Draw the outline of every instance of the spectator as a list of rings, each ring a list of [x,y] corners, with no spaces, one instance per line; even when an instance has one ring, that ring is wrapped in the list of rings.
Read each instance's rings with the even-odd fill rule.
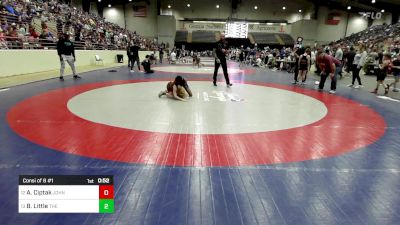
[[[71,42],[69,38],[70,38],[69,34],[64,34],[60,39],[57,44],[57,51],[60,61],[61,66],[60,71],[60,76],[59,80],[64,81],[63,75],[64,75],[65,64],[65,60],[69,64],[73,72],[73,75],[74,79],[80,79],[81,77],[77,75],[74,62],[75,63],[76,59],[75,55],[75,51],[73,43]]]
[[[145,72],[145,73],[149,74],[150,73],[155,73],[153,72],[155,71],[151,70],[150,65],[151,65],[150,61],[150,57],[151,56],[147,55],[146,56],[142,63],[143,68]]]

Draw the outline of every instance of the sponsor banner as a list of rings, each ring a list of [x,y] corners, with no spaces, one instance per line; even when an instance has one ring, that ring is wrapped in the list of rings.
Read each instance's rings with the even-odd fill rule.
[[[260,33],[287,33],[287,25],[275,24],[255,24],[249,23],[248,26],[248,31],[249,33],[253,32]],[[183,29],[189,31],[189,32],[198,30],[211,31],[217,31],[224,32],[226,28],[226,23],[215,23],[209,22],[211,23],[184,23]]]
[[[262,33],[286,33],[286,25],[275,24],[271,25],[267,24],[249,24],[249,28],[248,30],[249,32]]]
[[[225,23],[185,23],[184,25],[184,29],[190,31],[202,30],[207,31],[221,31],[221,32],[225,31]]]

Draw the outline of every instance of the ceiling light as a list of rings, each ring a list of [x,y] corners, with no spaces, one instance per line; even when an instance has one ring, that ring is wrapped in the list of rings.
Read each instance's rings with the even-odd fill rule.
[[[188,4],[187,3],[187,7],[190,7],[192,5]]]
[[[284,6],[281,8],[284,10],[286,10],[286,7]]]
[[[258,6],[254,6],[254,9],[257,10],[258,8]]]
[[[111,4],[108,4],[108,7],[111,7]]]
[[[383,9],[380,11],[383,13],[386,11]]]
[[[299,12],[300,13],[303,11],[300,9]]]
[[[171,8],[171,5],[168,5],[168,8]]]
[[[347,9],[350,10],[351,10],[351,6],[348,6]]]
[[[98,2],[101,2],[101,0],[98,0]]]
[[[373,0],[371,2],[371,3],[375,3],[377,1]]]
[[[220,8],[220,6],[218,5],[216,5],[216,8]]]

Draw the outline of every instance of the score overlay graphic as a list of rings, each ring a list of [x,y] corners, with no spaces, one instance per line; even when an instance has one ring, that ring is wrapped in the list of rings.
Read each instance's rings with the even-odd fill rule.
[[[19,198],[19,213],[114,213],[114,187],[112,175],[20,175],[19,178],[18,194]]]

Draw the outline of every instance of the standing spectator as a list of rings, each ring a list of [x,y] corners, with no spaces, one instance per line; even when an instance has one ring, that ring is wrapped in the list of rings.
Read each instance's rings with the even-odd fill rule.
[[[380,86],[384,86],[385,90],[385,95],[387,95],[389,90],[389,85],[387,85],[383,83],[389,71],[389,69],[391,65],[391,55],[389,54],[385,54],[383,58],[382,64],[379,65],[380,70],[378,74],[377,75],[377,83],[376,87],[371,93],[377,94]]]
[[[393,86],[393,92],[399,92],[399,89],[395,86],[399,83],[400,77],[400,52],[399,54],[398,52],[397,57],[392,63],[392,72],[394,76],[395,80],[394,82],[389,85],[390,86],[394,85]]]
[[[350,73],[351,70],[352,72],[353,64],[356,53],[354,50],[354,47],[350,47],[349,51],[345,54],[346,68],[347,73]]]
[[[225,39],[225,34],[221,34],[220,36],[220,40],[216,43],[216,49],[214,50],[215,66],[213,78],[213,82],[214,86],[217,86],[217,76],[219,67],[222,66],[223,71],[226,83],[228,87],[233,86],[230,82],[228,73],[227,68],[226,55],[228,47],[228,43]]]
[[[163,47],[160,47],[159,52],[159,59],[160,57],[159,61],[160,59],[160,63],[161,65],[163,60],[164,54],[164,52]]]
[[[65,79],[63,78],[65,66],[65,60],[69,64],[73,72],[73,75],[74,79],[78,79],[82,77],[77,75],[74,63],[76,61],[74,45],[70,40],[70,37],[68,33],[65,33],[60,39],[57,44],[57,52],[60,60],[61,66],[60,71],[60,75],[59,79],[62,81]]]
[[[342,63],[336,68],[338,76],[339,75],[340,75],[340,79],[342,79],[342,73],[343,57],[343,51],[340,45],[337,45],[337,48],[335,54],[335,58],[340,62]]]
[[[319,91],[322,91],[324,87],[325,82],[328,76],[330,76],[331,80],[331,89],[328,93],[334,94],[336,93],[336,89],[337,69],[336,71],[337,66],[340,66],[340,62],[335,58],[322,51],[319,51],[319,53],[317,57],[317,66],[320,68],[321,72],[321,79],[319,85]]]
[[[359,85],[354,88],[358,88],[363,87],[361,81],[360,75],[360,71],[362,67],[361,61],[362,57],[362,50],[359,50],[357,54],[353,57],[353,61],[351,66],[352,76],[352,83],[347,86],[349,87],[353,87],[355,83],[356,78],[359,84]],[[349,62],[349,59],[348,60]]]

